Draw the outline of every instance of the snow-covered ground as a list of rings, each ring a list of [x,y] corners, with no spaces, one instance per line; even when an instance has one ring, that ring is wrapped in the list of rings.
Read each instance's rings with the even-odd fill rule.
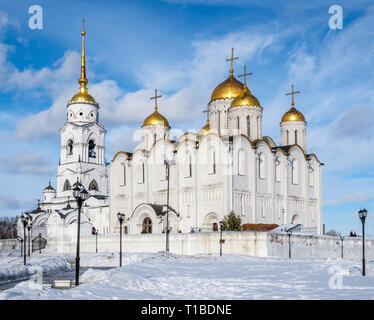
[[[237,255],[225,255],[221,258],[217,255],[206,255],[182,256],[162,252],[155,254],[123,254],[123,267],[109,270],[87,270],[81,277],[82,285],[68,290],[60,290],[46,287],[27,281],[18,284],[14,287],[0,293],[0,299],[183,299],[187,300],[194,299],[374,299],[374,261],[367,261],[367,277],[361,276],[361,261],[331,260],[292,260],[272,258],[259,258]],[[98,254],[82,254],[81,262],[82,266],[118,266],[118,253],[100,253]],[[68,257],[59,256],[63,260]]]
[[[51,252],[41,255],[40,256],[34,253],[31,258],[27,258],[26,267],[24,264],[24,260],[19,255],[19,251],[12,250],[7,252],[0,252],[0,282],[14,281],[14,280],[27,278],[39,271],[45,274],[49,274],[67,270],[71,269],[71,265],[69,262],[69,257],[63,257],[57,256]]]

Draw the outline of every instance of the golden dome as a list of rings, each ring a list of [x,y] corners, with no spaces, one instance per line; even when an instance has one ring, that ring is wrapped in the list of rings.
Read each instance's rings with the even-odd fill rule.
[[[160,126],[170,127],[167,119],[157,111],[158,107],[156,105],[155,107],[155,111],[145,119],[142,127],[152,125],[162,125]]]
[[[89,94],[88,95],[88,90],[86,86],[88,82],[88,80],[86,77],[85,56],[85,40],[84,38],[86,33],[84,27],[84,18],[83,21],[83,27],[81,32],[82,38],[82,43],[81,64],[81,75],[78,81],[80,85],[79,92],[73,96],[71,100],[69,100],[68,104],[75,103],[81,103],[81,102],[85,103],[98,104],[93,97]]]
[[[218,99],[235,98],[243,93],[243,83],[238,80],[233,76],[232,72],[230,72],[230,76],[223,82],[216,87],[213,92],[211,96],[211,101],[217,100]]]
[[[239,106],[254,106],[261,107],[259,102],[257,98],[251,94],[250,90],[248,89],[246,85],[244,85],[244,89],[241,94],[232,101],[230,108],[236,107]]]
[[[281,121],[282,123],[285,122],[295,122],[299,121],[302,122],[306,122],[306,121],[302,113],[295,108],[293,104],[291,108],[291,109],[284,114]]]
[[[207,121],[205,125],[199,130],[198,135],[201,136],[205,136],[209,134],[210,132],[210,126],[209,119],[207,119]]]

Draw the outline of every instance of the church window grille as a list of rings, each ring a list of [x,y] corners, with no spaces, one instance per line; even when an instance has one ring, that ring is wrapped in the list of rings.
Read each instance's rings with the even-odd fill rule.
[[[72,155],[73,153],[73,142],[70,138],[68,141],[68,155]]]
[[[152,233],[152,222],[150,218],[146,217],[143,221],[142,226],[142,233],[144,234],[148,234]]]
[[[247,135],[249,139],[250,137],[250,116],[247,116]]]
[[[66,180],[63,187],[63,191],[66,191],[71,190],[71,186],[68,180]]]
[[[89,157],[92,158],[96,158],[95,146],[96,146],[94,142],[94,140],[89,140],[88,153]]]
[[[99,191],[98,185],[95,179],[93,179],[90,184],[89,186],[89,190],[95,191]]]

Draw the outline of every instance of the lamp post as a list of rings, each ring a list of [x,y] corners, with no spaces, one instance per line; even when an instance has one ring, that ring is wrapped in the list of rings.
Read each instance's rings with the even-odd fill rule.
[[[289,258],[291,258],[291,232],[289,231],[288,233],[287,231],[288,237],[289,242],[288,240],[289,243]]]
[[[358,215],[359,213],[359,217],[362,223],[362,251],[363,249],[362,258],[362,275],[365,276],[365,227],[364,229],[365,224],[365,220],[367,216],[367,211],[365,208],[361,210],[359,210]]]
[[[125,214],[118,212],[117,215],[118,219],[120,223],[120,267],[122,267],[122,224],[125,218]]]
[[[222,243],[223,245],[222,233],[223,221],[221,221],[219,222],[220,226],[220,256],[222,256]]]
[[[94,233],[96,237],[96,253],[98,253],[98,244],[97,239],[98,241],[97,237],[98,235],[98,231],[96,228]]]
[[[170,230],[169,225],[169,199],[170,181],[170,166],[176,165],[174,160],[164,160],[164,163],[167,169],[167,199],[166,218],[166,251],[169,252],[169,234]]]
[[[344,237],[342,236],[340,237],[341,241],[341,257],[343,260],[344,254]]]
[[[23,241],[24,247],[23,251],[24,257],[24,265],[26,265],[26,228],[28,224],[29,220],[29,218],[28,216],[23,214],[20,218],[24,228],[24,236]]]
[[[32,223],[30,218],[29,221],[29,222],[27,226],[28,232],[28,257],[30,257],[30,253],[31,249],[30,251],[31,243],[31,235]]]
[[[74,198],[76,199],[78,208],[77,230],[77,238],[76,259],[76,270],[75,285],[78,286],[79,284],[79,280],[80,258],[80,233],[81,209],[84,201],[89,197],[89,193],[87,192],[82,184],[77,181],[74,188],[72,189]]]

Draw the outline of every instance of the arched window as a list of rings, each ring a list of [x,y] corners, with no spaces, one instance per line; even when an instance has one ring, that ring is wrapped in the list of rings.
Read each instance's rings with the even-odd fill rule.
[[[68,149],[67,152],[68,150],[68,155],[72,155],[73,153],[73,141],[70,139],[69,138],[67,145]]]
[[[148,234],[152,233],[152,222],[150,218],[146,217],[143,221],[142,226],[142,232],[140,232],[144,234]]]
[[[143,184],[145,181],[145,171],[144,162],[140,162],[142,163],[138,163],[137,168],[137,180],[139,184]]]
[[[309,174],[309,186],[312,187],[314,186],[314,171],[312,167],[311,166],[308,168]]]
[[[68,180],[66,180],[63,187],[63,191],[66,191],[71,190],[71,186]]]
[[[98,185],[95,179],[93,179],[89,185],[89,190],[98,191],[99,191]]]
[[[295,144],[299,143],[298,142],[297,137],[297,130],[295,130]]]
[[[238,132],[239,134],[240,126],[240,118],[241,117],[237,116],[237,126]]]
[[[247,116],[247,135],[249,139],[250,137],[250,116]]]
[[[96,158],[95,146],[96,146],[94,142],[94,140],[89,140],[88,150],[88,154],[90,158]]]

